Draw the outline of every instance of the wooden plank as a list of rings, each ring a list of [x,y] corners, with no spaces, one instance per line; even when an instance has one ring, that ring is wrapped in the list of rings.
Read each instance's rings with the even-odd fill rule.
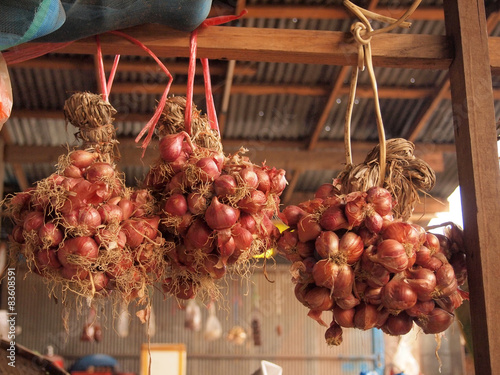
[[[197,56],[212,59],[232,59],[240,61],[257,61],[339,65],[354,65],[357,61],[357,47],[348,41],[349,35],[343,32],[310,30],[214,26],[199,31]],[[388,33],[375,36],[371,42],[374,66],[425,69],[448,69],[453,53],[447,36],[403,34]],[[140,40],[160,57],[189,57],[189,33],[174,30],[164,26],[148,24],[126,29],[128,34]],[[113,55],[118,53],[122,55],[144,55],[145,52],[121,38],[106,34],[101,37],[102,48],[105,54]],[[84,38],[57,51],[61,53],[92,54],[95,49],[95,38]],[[26,45],[36,47],[38,43],[29,43]],[[22,45],[12,50],[27,48]]]
[[[343,6],[298,6],[250,5],[246,7],[248,13],[245,18],[254,18],[299,19],[348,19],[352,17]],[[443,20],[443,12],[442,8],[430,7],[419,7],[410,18],[412,20]],[[368,9],[379,14],[386,16],[397,18],[403,14],[407,10],[402,8],[393,6],[389,7],[376,6]]]
[[[467,261],[475,372],[482,375],[497,374],[500,368],[500,343],[498,311],[500,311],[500,289],[497,284],[500,277],[500,258],[498,254],[498,245],[500,241],[499,221],[498,214],[500,210],[500,175],[496,142],[495,117],[488,52],[488,42],[484,4],[483,0],[445,0],[444,5],[447,36],[453,37],[456,55],[450,67],[450,75],[459,179],[461,190],[466,248],[468,252]]]

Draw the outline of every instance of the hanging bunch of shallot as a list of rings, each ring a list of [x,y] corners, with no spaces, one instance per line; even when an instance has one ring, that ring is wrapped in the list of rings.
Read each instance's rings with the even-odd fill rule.
[[[454,320],[453,312],[468,295],[458,287],[465,282],[466,270],[463,260],[464,250],[447,236],[428,233],[421,226],[394,219],[392,213],[394,201],[388,190],[375,186],[364,192],[353,192],[343,195],[330,183],[318,188],[315,199],[286,207],[281,214],[282,220],[290,227],[281,234],[277,250],[292,262],[291,269],[296,298],[310,310],[309,316],[328,328],[326,332],[327,342],[336,346],[342,342],[342,328],[356,328],[364,330],[378,328],[391,335],[401,335],[409,332],[415,322],[426,333],[438,333],[447,329]],[[323,311],[330,311],[334,314],[331,324],[325,323],[322,317]]]
[[[75,137],[83,143],[78,147],[59,157],[55,173],[40,181],[32,188],[7,198],[4,203],[8,214],[13,220],[15,225],[10,236],[14,257],[21,254],[25,259],[30,270],[46,278],[51,286],[51,293],[57,295],[60,290],[64,298],[69,290],[77,295],[92,299],[114,295],[123,301],[146,297],[147,288],[153,282],[156,262],[161,262],[165,243],[158,235],[159,216],[154,215],[154,197],[146,190],[133,190],[126,188],[122,174],[118,171],[115,163],[117,142],[113,123],[114,108],[99,95],[87,93],[76,93],[66,101],[64,111],[67,121],[79,129]]]
[[[160,229],[164,237],[175,242],[176,246],[165,253],[170,263],[166,271],[163,286],[164,291],[181,299],[189,299],[200,293],[205,297],[214,298],[219,290],[215,282],[225,276],[227,272],[246,273],[255,255],[260,254],[273,245],[280,233],[271,220],[278,213],[279,197],[287,184],[282,170],[253,164],[240,152],[231,156],[224,156],[218,129],[213,129],[207,118],[193,108],[189,134],[185,129],[186,98],[182,97],[172,97],[167,100],[158,127],[160,159],[153,164],[145,180],[145,187],[152,190],[161,207]]]
[[[435,184],[435,174],[428,164],[414,156],[414,144],[404,139],[386,140],[379,106],[369,40],[361,40],[364,33],[374,31],[359,7],[346,0],[344,4],[364,22],[354,24],[351,30],[364,54],[360,67],[354,66],[345,125],[345,137],[346,167],[331,184],[324,184],[316,192],[314,199],[285,207],[280,216],[289,227],[282,234],[278,243],[278,251],[292,262],[291,269],[296,298],[310,310],[309,316],[326,327],[325,337],[328,345],[339,345],[342,341],[343,328],[355,328],[363,330],[378,328],[391,335],[402,335],[410,331],[415,322],[426,333],[441,333],[454,322],[454,311],[468,295],[459,288],[466,280],[463,241],[459,241],[462,232],[452,225],[454,237],[433,235],[420,226],[408,222],[416,204],[420,199],[420,192],[427,193]],[[375,105],[379,143],[368,155],[362,164],[352,165],[350,125],[359,68],[364,68],[365,63],[374,89]],[[322,314],[326,311],[334,313],[331,323],[325,322]]]

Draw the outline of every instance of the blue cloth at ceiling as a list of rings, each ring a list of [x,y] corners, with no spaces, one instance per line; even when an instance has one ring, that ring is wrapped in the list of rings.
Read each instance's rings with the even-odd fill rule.
[[[38,42],[67,42],[111,31],[148,23],[159,23],[181,31],[191,31],[198,27],[207,17],[213,0],[18,0],[7,4],[0,4],[0,51],[34,39]]]
[[[18,0],[7,2],[0,2],[0,51],[32,40],[47,35],[60,28],[66,20],[66,15],[60,0]]]

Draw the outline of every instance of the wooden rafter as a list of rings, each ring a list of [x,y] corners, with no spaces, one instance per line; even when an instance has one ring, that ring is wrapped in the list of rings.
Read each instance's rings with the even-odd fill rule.
[[[212,59],[232,59],[240,61],[257,61],[339,65],[354,65],[357,61],[357,47],[346,39],[348,35],[342,32],[334,31],[302,30],[220,26],[214,26],[199,31],[197,56]],[[449,39],[445,36],[410,34],[395,34],[389,33],[379,35],[371,41],[374,66],[425,69],[448,69],[453,55]],[[129,34],[144,43],[160,57],[189,57],[189,33],[174,30],[161,25],[143,25],[124,30]],[[136,55],[145,53],[121,38],[108,34],[101,36],[101,43],[106,54]],[[94,54],[95,42],[93,38],[84,38],[57,51],[62,53],[83,54]],[[492,67],[500,67],[500,52],[492,60]],[[490,48],[496,48],[500,43],[500,38],[491,38]],[[37,43],[28,43],[30,47],[36,47]],[[12,50],[27,48],[22,45]],[[8,62],[8,53],[5,57]]]
[[[249,11],[246,17],[251,18],[271,18],[282,19],[286,18],[291,19],[295,18],[300,19],[306,18],[309,19],[347,19],[351,17],[342,6],[289,6],[257,5],[250,5],[245,8]],[[412,14],[411,19],[416,20],[443,20],[444,17],[442,8],[430,7],[420,7]],[[395,18],[402,15],[407,9],[395,7],[390,7],[378,6],[367,7],[368,9],[379,14]]]

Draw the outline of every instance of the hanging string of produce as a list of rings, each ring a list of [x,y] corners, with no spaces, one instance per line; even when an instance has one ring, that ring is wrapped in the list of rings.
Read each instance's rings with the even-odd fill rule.
[[[345,137],[346,167],[333,182],[322,185],[316,192],[314,199],[285,207],[279,216],[289,228],[282,233],[278,242],[278,251],[292,262],[290,270],[297,300],[310,309],[308,315],[326,328],[325,338],[328,345],[341,345],[343,328],[371,329],[378,328],[390,335],[402,335],[409,332],[415,323],[427,334],[437,334],[446,330],[454,320],[454,311],[469,295],[458,287],[466,283],[465,253],[461,230],[453,224],[446,235],[434,235],[419,225],[408,222],[421,192],[427,193],[435,184],[435,174],[427,164],[413,155],[414,145],[405,139],[386,139],[378,99],[376,81],[372,63],[370,41],[372,36],[403,24],[420,2],[416,1],[399,20],[381,18],[345,0],[344,4],[362,21],[354,24],[351,31],[359,49],[359,66],[353,66],[348,107],[345,119]],[[360,165],[352,165],[350,141],[350,125],[359,69],[368,69],[374,95],[379,143]],[[393,24],[387,28],[373,31],[367,17],[375,18]],[[325,322],[322,315],[326,311],[334,313],[331,322]]]
[[[279,197],[287,184],[284,170],[254,164],[245,156],[243,148],[234,155],[224,155],[211,89],[208,59],[202,59],[208,115],[201,115],[192,102],[197,40],[197,29],[190,37],[190,56],[187,97],[174,96],[166,100],[156,131],[160,139],[159,148],[160,158],[153,164],[144,181],[144,187],[151,189],[161,208],[160,230],[165,239],[175,242],[175,246],[165,253],[168,265],[164,272],[163,291],[180,299],[189,299],[198,296],[206,301],[217,300],[220,292],[219,280],[229,274],[248,275],[256,261],[253,257],[273,246],[279,235],[279,231],[272,221],[279,211]],[[202,27],[238,18],[238,16],[208,19]]]
[[[86,303],[90,306],[95,301],[112,298],[118,303],[128,303],[134,300],[139,304],[148,303],[150,296],[150,287],[157,277],[153,269],[157,262],[162,262],[163,247],[168,245],[158,234],[159,216],[155,215],[155,203],[152,195],[145,189],[130,189],[125,186],[123,174],[119,172],[116,163],[119,159],[118,144],[113,118],[116,111],[107,100],[119,59],[117,55],[111,71],[110,79],[106,82],[102,61],[99,62],[99,73],[102,95],[83,92],[75,93],[65,102],[64,111],[66,121],[78,129],[75,137],[81,144],[59,158],[54,173],[26,191],[7,197],[3,204],[15,225],[10,237],[13,262],[25,258],[30,271],[43,276],[49,286],[49,294],[65,302],[70,295],[76,297],[77,304]],[[99,40],[97,36],[98,61],[102,59]]]

